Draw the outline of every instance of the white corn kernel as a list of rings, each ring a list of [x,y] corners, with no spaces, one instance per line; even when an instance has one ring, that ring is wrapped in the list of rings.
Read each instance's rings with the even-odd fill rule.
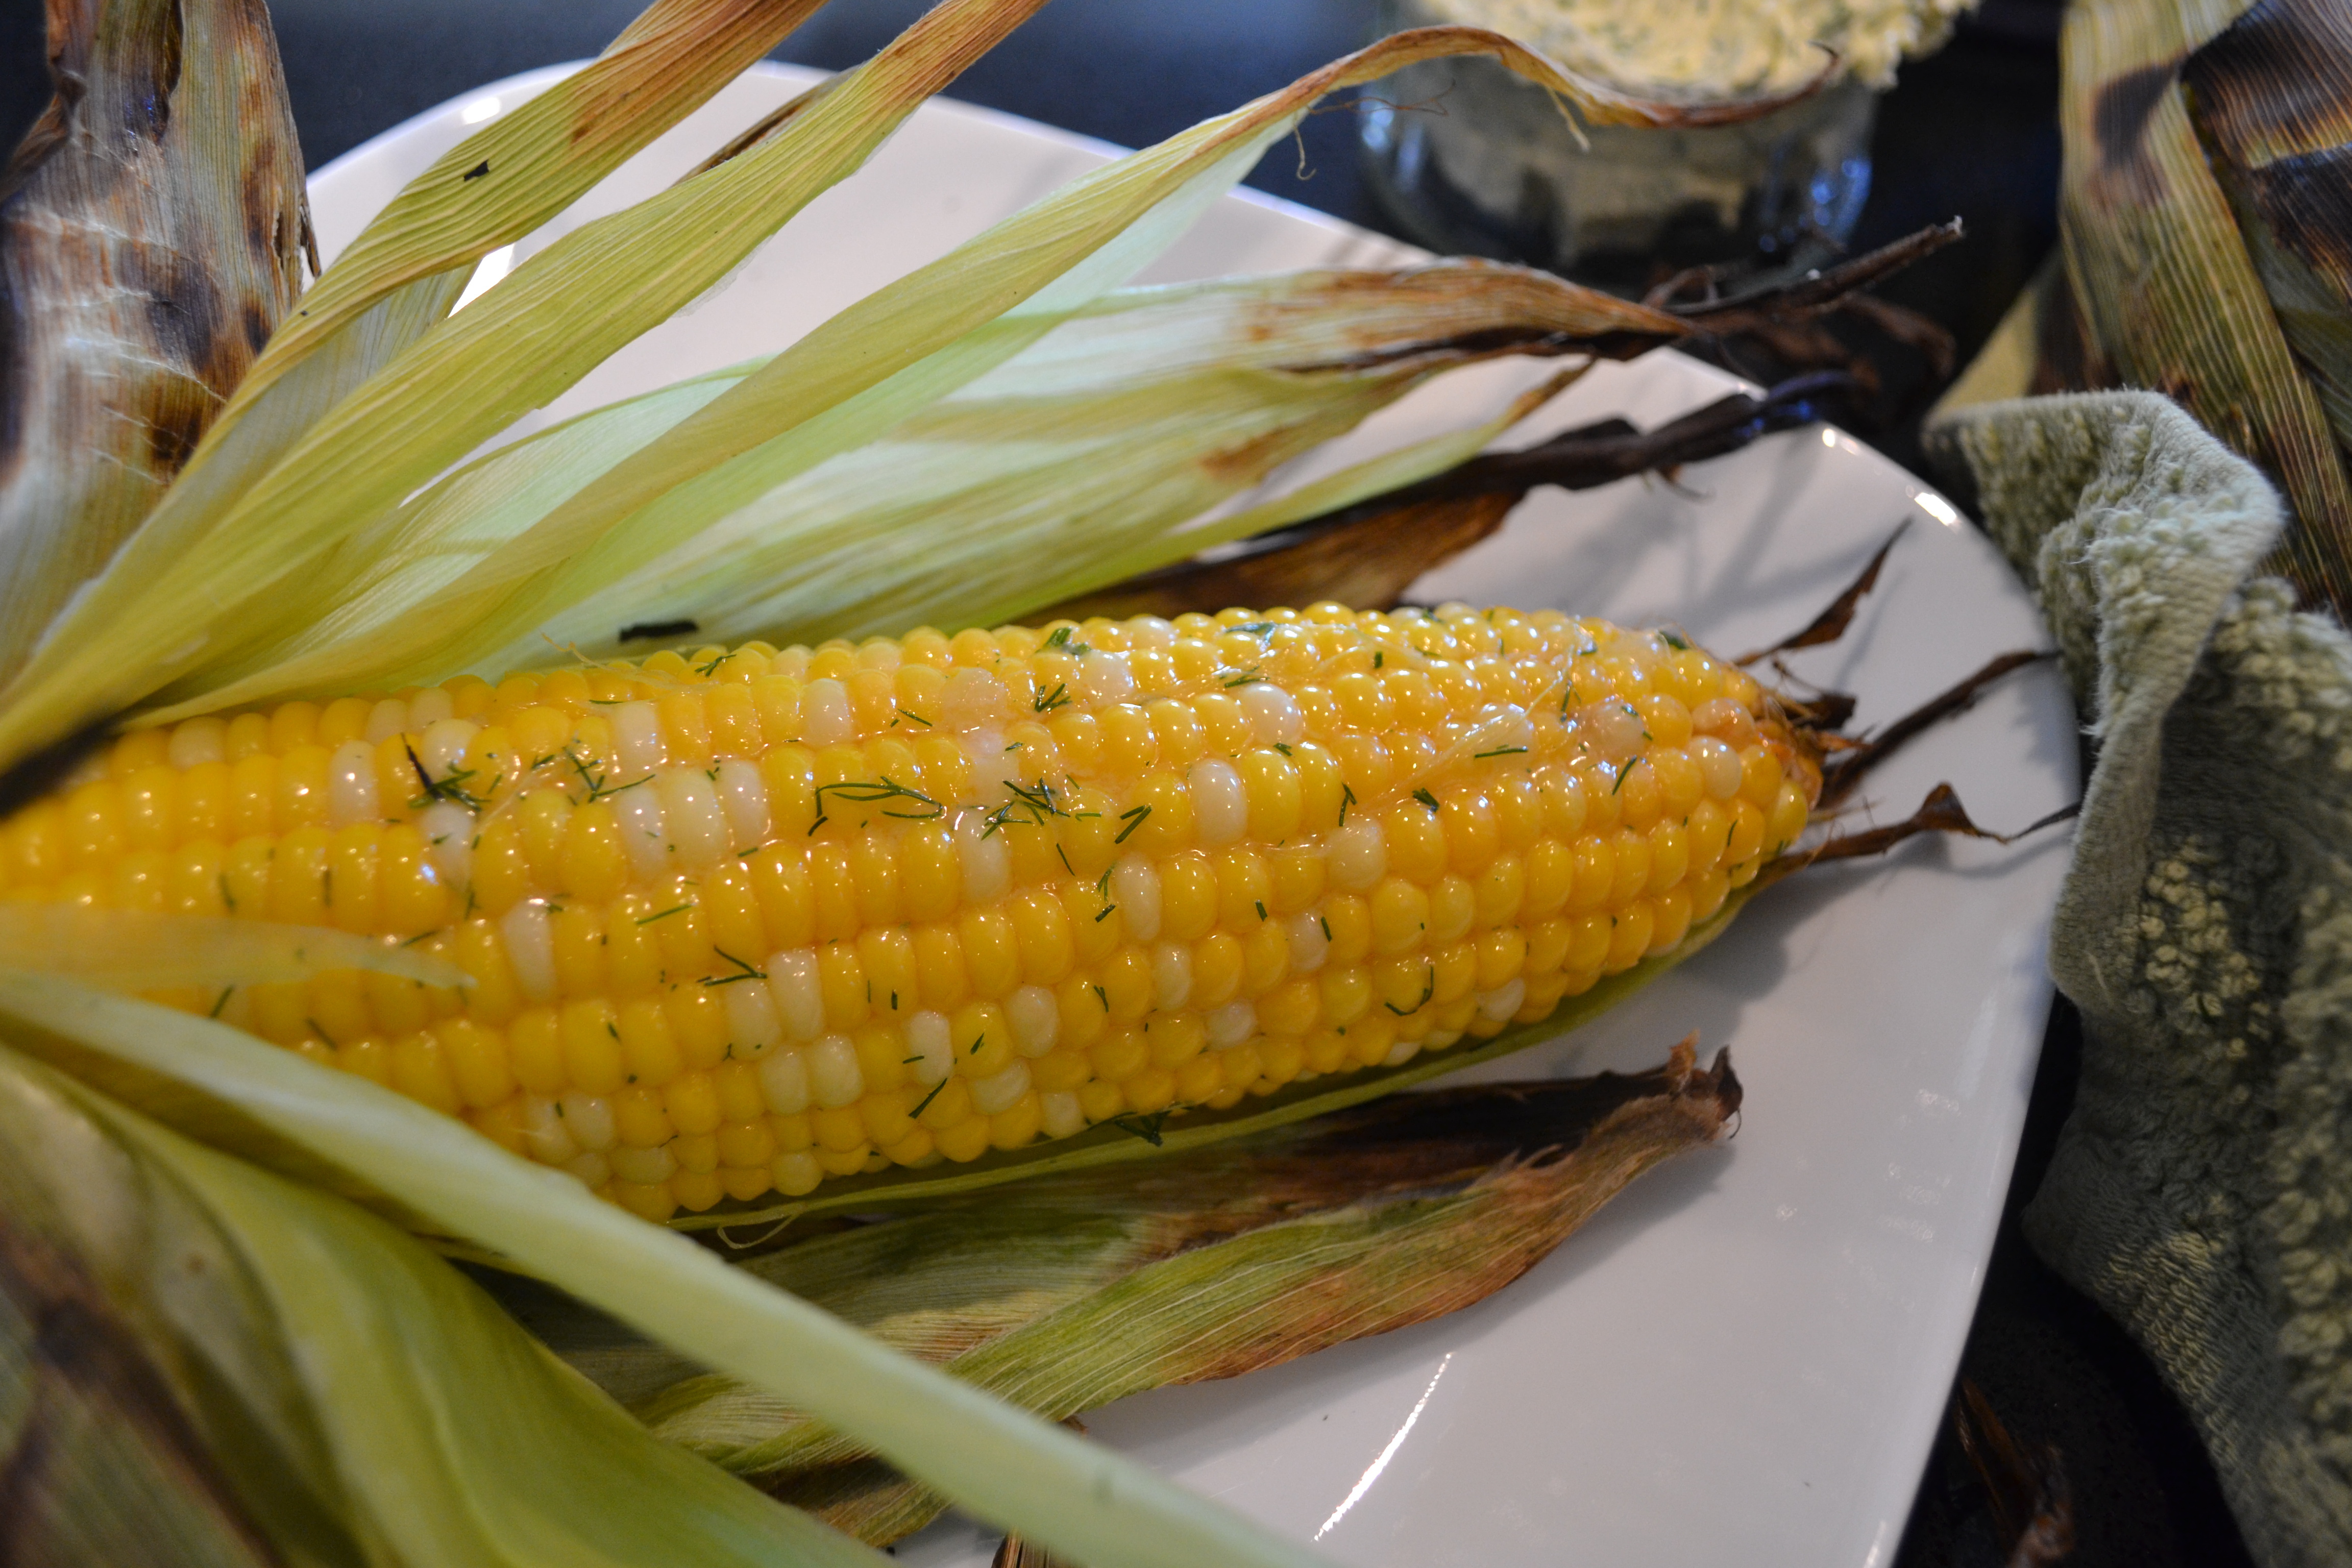
[[[951,1074],[955,1062],[949,1019],[940,1012],[926,1010],[912,1015],[904,1030],[909,1066],[916,1081],[928,1086],[940,1082]]]
[[[742,759],[730,759],[718,763],[716,789],[725,813],[731,847],[739,852],[762,843],[770,826],[763,777],[757,763]]]
[[[1157,1006],[1162,1010],[1171,1011],[1181,1007],[1190,995],[1193,980],[1192,949],[1184,944],[1167,941],[1155,945],[1150,953]]]
[[[1138,942],[1150,942],[1158,935],[1161,920],[1161,885],[1155,867],[1144,856],[1131,855],[1121,858],[1113,868],[1110,889],[1111,901],[1117,905],[1127,933]]]
[[[667,749],[657,708],[653,702],[639,700],[613,705],[605,710],[614,738],[614,754],[610,767],[617,783],[626,784],[647,776],[667,761]]]
[[[217,717],[205,716],[184,721],[173,730],[166,750],[166,760],[173,769],[184,770],[207,763],[226,761],[226,722]]]
[[[526,1150],[531,1158],[543,1164],[562,1165],[577,1157],[582,1152],[552,1100],[537,1095],[525,1095],[519,1121]]]
[[[811,1040],[823,1033],[824,1008],[817,961],[813,948],[772,953],[763,967],[768,977],[767,986],[786,1038],[793,1041]]]
[[[1229,763],[1213,758],[1193,764],[1187,780],[1198,840],[1204,847],[1214,847],[1239,839],[1247,826],[1247,794],[1238,771]]]
[[[1507,1020],[1519,1011],[1525,1001],[1526,988],[1524,978],[1515,978],[1492,991],[1482,994],[1479,998],[1479,1009],[1487,1018],[1496,1021]]]
[[[1006,999],[1004,1004],[1016,1050],[1024,1058],[1035,1058],[1052,1052],[1058,1038],[1059,1005],[1053,993],[1039,985],[1028,984],[1015,989]]]
[[[758,1060],[772,1050],[782,1039],[782,1026],[767,987],[757,978],[745,977],[718,986],[728,1022],[730,1054],[741,1059]]]
[[[372,745],[378,745],[404,732],[408,726],[408,705],[397,699],[387,698],[378,700],[371,709],[362,737]]]
[[[1311,911],[1292,916],[1285,922],[1290,954],[1290,967],[1295,973],[1308,973],[1319,970],[1328,956],[1329,941],[1321,917]]]
[[[1261,680],[1239,688],[1236,693],[1250,719],[1255,732],[1261,744],[1269,746],[1296,744],[1303,736],[1303,720],[1294,697],[1283,688]]]
[[[803,690],[802,743],[817,747],[845,744],[856,736],[854,715],[846,689],[839,680],[824,679],[809,682]]]
[[[451,718],[439,721],[422,732],[415,745],[415,757],[429,777],[437,782],[448,778],[457,768],[480,726],[467,720]],[[469,782],[478,786],[473,793],[487,794],[492,782],[487,778]]]
[[[1091,707],[1107,706],[1129,700],[1137,688],[1128,659],[1121,654],[1094,650],[1079,658],[1076,679],[1076,696],[1079,702]]]
[[[592,1152],[602,1153],[613,1148],[618,1141],[614,1116],[609,1101],[600,1097],[579,1094],[563,1096],[557,1103],[567,1130],[581,1147]]]
[[[730,851],[729,830],[713,781],[698,768],[686,767],[667,770],[659,774],[656,785],[660,798],[667,843],[686,868],[700,870],[714,865]]]
[[[374,748],[359,740],[345,742],[331,754],[328,768],[328,819],[331,829],[382,820],[383,814],[379,805]]]
[[[782,1047],[764,1054],[757,1063],[757,1077],[764,1101],[772,1114],[789,1116],[806,1110],[810,1100],[809,1076],[801,1052]]]
[[[472,847],[478,829],[475,815],[455,802],[440,801],[428,807],[418,820],[418,828],[425,837],[435,869],[452,890],[464,890],[469,879]]]
[[[1003,835],[990,832],[989,814],[968,810],[958,816],[955,834],[964,900],[969,906],[984,906],[1002,897],[1010,885],[1010,850]]]
[[[994,1115],[1012,1107],[1030,1089],[1031,1073],[1026,1062],[1017,1060],[995,1074],[971,1081],[970,1089],[973,1107],[982,1114]]]
[[[1706,795],[1719,801],[1729,800],[1738,793],[1742,780],[1741,762],[1738,752],[1724,742],[1710,736],[1697,736],[1685,746],[1686,753],[1697,766]]]
[[[540,1005],[553,1003],[558,994],[558,976],[552,940],[552,929],[545,901],[534,899],[520,903],[499,918],[499,925],[509,963],[525,999]]]
[[[812,1152],[803,1150],[778,1156],[772,1163],[771,1173],[777,1191],[788,1197],[805,1195],[819,1184],[824,1173]]]
[[[641,879],[650,879],[670,869],[670,853],[659,793],[648,783],[622,787],[608,797],[632,870]]]
[[[822,1109],[833,1109],[855,1103],[865,1091],[862,1070],[852,1041],[846,1036],[837,1034],[824,1036],[805,1050],[812,1099]]]
[[[1255,1036],[1258,1025],[1254,1006],[1249,1001],[1237,1001],[1213,1010],[1207,1015],[1205,1022],[1208,1042],[1212,1047],[1223,1048],[1243,1044]]]
[[[1047,1092],[1041,1096],[1041,1126],[1047,1138],[1057,1139],[1074,1136],[1087,1125],[1081,1103],[1076,1094],[1065,1091]]]
[[[1378,820],[1365,814],[1337,829],[1325,842],[1328,873],[1333,885],[1345,890],[1362,891],[1376,886],[1386,874],[1384,835]]]

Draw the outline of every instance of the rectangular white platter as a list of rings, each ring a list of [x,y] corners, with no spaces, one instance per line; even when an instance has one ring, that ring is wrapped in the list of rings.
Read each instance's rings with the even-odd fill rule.
[[[1686,1032],[1730,1049],[1748,1095],[1737,1139],[1649,1174],[1527,1277],[1474,1310],[1241,1379],[1134,1397],[1087,1417],[1094,1436],[1359,1568],[1884,1567],[1893,1557],[1969,1322],[2010,1173],[2051,994],[2042,953],[2069,845],[2063,830],[2010,848],[1973,842],[1915,844],[1885,862],[1811,872],[1762,896],[1719,942],[1649,992],[1577,1034],[1485,1069],[1494,1079],[1652,1067]],[[1500,533],[1415,585],[1417,598],[1555,606],[1643,625],[1671,622],[1727,654],[1768,643],[1806,623],[1906,520],[1880,585],[1843,642],[1792,661],[1805,679],[1860,694],[1864,726],[1897,715],[2000,651],[2046,640],[2031,600],[1983,537],[1940,495],[1840,431],[1814,426],[1655,481],[1531,497]],[[824,195],[694,310],[618,354],[520,429],[783,345],[842,307],[1117,153],[1100,143],[949,100],[922,108],[861,174]],[[1867,794],[1883,819],[1948,779],[1987,826],[2029,823],[2077,795],[2074,718],[2048,666],[2016,678],[1883,771]],[[1411,265],[1421,254],[1298,207],[1245,192],[1225,198],[1140,281],[1304,267]],[[563,67],[490,84],[368,142],[313,176],[316,225],[331,257],[378,205],[468,132],[561,76]],[[751,120],[812,82],[811,71],[761,66],[517,250],[520,258],[583,220],[658,190]],[[1601,368],[1510,437],[1511,446],[1612,413],[1651,426],[1738,387],[1732,377],[1670,352]],[[1442,379],[1276,483],[1405,438],[1477,419],[1551,367],[1510,361]],[[942,1568],[985,1563],[993,1533],[953,1518],[898,1547],[900,1561]]]

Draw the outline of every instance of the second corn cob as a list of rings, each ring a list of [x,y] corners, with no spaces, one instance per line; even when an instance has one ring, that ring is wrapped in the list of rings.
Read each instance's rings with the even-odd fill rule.
[[[972,1158],[1120,1118],[1229,1104],[1315,1076],[1367,1070],[1548,1015],[1559,1001],[1680,942],[1803,829],[1819,769],[1749,677],[1679,638],[1558,614],[1450,607],[1381,614],[1323,606],[1003,628],[779,650],[757,644],[186,721],[124,735],[76,782],[0,826],[0,888],[9,898],[331,925],[441,953],[474,977],[463,993],[358,972],[171,999],[430,1103],[650,1217],[814,1188],[825,1176]]]

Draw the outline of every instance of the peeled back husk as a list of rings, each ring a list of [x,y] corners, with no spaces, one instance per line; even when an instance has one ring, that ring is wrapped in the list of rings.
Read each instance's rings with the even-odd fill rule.
[[[564,1370],[461,1275],[401,1230],[341,1200],[192,1142],[63,1076],[0,1047],[0,1452],[9,1456],[0,1542],[11,1562],[103,1563],[114,1568],[229,1568],[289,1563],[492,1563],[507,1568],[568,1568],[587,1562],[635,1568],[747,1568],[784,1562],[832,1568],[880,1568],[878,1556],[647,1433],[606,1397]]]
[[[906,1350],[1037,1413],[1062,1419],[1150,1388],[1241,1375],[1347,1341],[1419,1323],[1484,1300],[1546,1256],[1607,1200],[1655,1163],[1718,1138],[1739,1105],[1740,1089],[1724,1058],[1701,1071],[1687,1040],[1661,1068],[1631,1076],[1492,1085],[1404,1095],[1154,1162],[1042,1178],[889,1222],[818,1237],[739,1265]],[[772,1394],[697,1366],[525,1281],[491,1285],[556,1352],[627,1405],[653,1430],[878,1545],[920,1527],[947,1505]]]

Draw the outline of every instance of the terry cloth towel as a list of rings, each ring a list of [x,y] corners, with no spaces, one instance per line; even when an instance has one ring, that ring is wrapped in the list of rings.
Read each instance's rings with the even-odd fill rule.
[[[2080,1093],[2047,1176],[2024,1215],[2026,1238],[2054,1268],[2122,1322],[2152,1357],[2198,1426],[2253,1556],[2271,1568],[2352,1563],[2352,640],[2326,616],[2297,612],[2285,584],[2252,574],[2282,527],[2281,503],[2264,479],[2162,396],[2122,392],[1978,405],[1937,421],[1930,446],[1974,496],[1986,528],[2040,596],[2098,752],[2052,936],[2053,977],[2083,1013],[2086,1034]]]

